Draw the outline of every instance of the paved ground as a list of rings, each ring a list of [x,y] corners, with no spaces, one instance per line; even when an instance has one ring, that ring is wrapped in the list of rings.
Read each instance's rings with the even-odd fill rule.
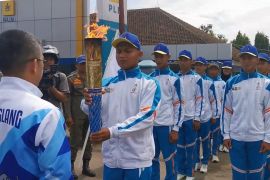
[[[215,163],[217,164],[210,163],[208,173],[206,174],[196,173],[195,178],[196,176],[196,180],[227,180],[231,179],[231,175],[229,159],[227,154],[222,153],[220,157],[220,159],[222,163]],[[89,178],[81,175],[81,168],[79,168],[78,161],[78,157],[76,163],[75,161],[75,168],[76,172],[80,175],[79,178],[81,180],[102,180],[102,168],[103,166],[101,152],[100,154],[101,146],[99,145],[94,145],[93,156],[93,157],[90,163],[90,167],[97,173],[97,177],[95,178]],[[161,164],[161,174],[162,179],[164,179],[165,173],[165,169],[163,161]],[[80,157],[80,154],[77,156]]]

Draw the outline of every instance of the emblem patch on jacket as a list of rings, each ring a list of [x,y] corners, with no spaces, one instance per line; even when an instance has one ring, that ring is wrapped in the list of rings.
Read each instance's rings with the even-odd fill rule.
[[[132,89],[131,92],[132,94],[136,92],[138,84],[137,86],[137,82]]]
[[[111,93],[113,90],[113,88],[107,87],[105,88],[104,89],[104,94],[107,93]]]

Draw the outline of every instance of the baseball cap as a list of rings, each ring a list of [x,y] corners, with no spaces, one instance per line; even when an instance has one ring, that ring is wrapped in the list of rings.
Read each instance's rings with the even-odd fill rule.
[[[248,54],[252,56],[257,57],[258,56],[258,52],[256,47],[249,44],[244,46],[240,49],[240,56],[244,54]]]
[[[76,64],[81,64],[86,62],[86,56],[85,55],[81,55],[77,57],[76,60]]]
[[[229,60],[225,61],[224,60],[222,67],[224,69],[232,69],[232,62]]]
[[[218,62],[216,62],[213,61],[209,63],[208,68],[215,67],[217,67],[219,70],[220,66]]]
[[[136,35],[129,32],[126,32],[122,34],[118,37],[120,38],[115,39],[112,43],[112,46],[116,48],[118,44],[122,42],[126,42],[130,44],[139,50],[141,50],[141,42],[140,42],[138,37]]]
[[[259,53],[258,58],[261,59],[262,59],[269,62],[270,61],[270,57],[265,53]]]
[[[154,48],[154,53],[158,53],[163,55],[167,54],[167,55],[171,54],[169,52],[169,50],[166,44],[162,43],[157,44]]]
[[[178,58],[183,57],[185,57],[192,60],[192,55],[190,51],[184,50],[180,52]]]
[[[203,57],[198,57],[197,59],[196,57],[195,63],[200,63],[206,65],[208,64],[207,60]]]

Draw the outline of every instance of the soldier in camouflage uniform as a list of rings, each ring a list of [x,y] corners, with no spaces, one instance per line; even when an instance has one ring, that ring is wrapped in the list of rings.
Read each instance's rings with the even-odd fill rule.
[[[74,173],[74,162],[76,158],[77,154],[78,148],[82,146],[84,140],[88,129],[89,123],[87,115],[81,111],[80,106],[81,101],[83,98],[83,90],[85,87],[85,63],[86,59],[84,55],[80,55],[76,60],[76,66],[77,70],[71,73],[68,77],[69,84],[70,90],[70,96],[68,105],[69,117],[69,122],[71,122],[70,133],[71,155],[72,164],[72,168],[75,180],[79,177]],[[96,177],[95,173],[89,169],[89,162],[91,159],[92,154],[92,150],[91,143],[89,137],[83,157],[83,167],[82,174],[91,177]]]

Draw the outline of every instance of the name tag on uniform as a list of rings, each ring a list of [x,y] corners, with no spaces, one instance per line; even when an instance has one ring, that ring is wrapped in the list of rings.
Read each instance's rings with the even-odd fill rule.
[[[233,91],[237,91],[241,89],[241,87],[238,87],[236,86],[232,88]]]
[[[107,93],[111,93],[113,90],[113,88],[107,87],[103,89],[103,94]]]

